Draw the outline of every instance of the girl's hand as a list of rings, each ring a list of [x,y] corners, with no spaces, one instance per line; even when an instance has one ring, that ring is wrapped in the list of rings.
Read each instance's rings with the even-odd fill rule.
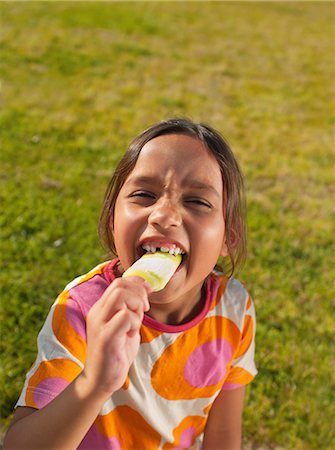
[[[87,317],[87,359],[82,375],[93,392],[98,393],[107,400],[113,392],[121,388],[125,381],[130,367],[138,351],[140,340],[139,330],[142,323],[144,312],[149,310],[148,294],[152,291],[150,286],[139,277],[117,278],[106,290],[102,296],[91,309]]]

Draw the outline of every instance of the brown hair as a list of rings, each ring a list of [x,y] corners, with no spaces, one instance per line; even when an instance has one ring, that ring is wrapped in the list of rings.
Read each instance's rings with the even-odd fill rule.
[[[200,123],[195,123],[188,119],[175,118],[157,123],[144,131],[134,138],[118,165],[107,188],[99,224],[99,234],[102,240],[113,254],[116,254],[111,222],[113,218],[116,199],[126,179],[133,169],[144,145],[151,140],[159,136],[169,134],[185,134],[198,139],[205,144],[210,153],[214,156],[218,163],[221,171],[224,189],[224,216],[226,228],[226,241],[229,257],[223,260],[224,271],[232,276],[243,264],[246,254],[245,207],[243,177],[238,164],[226,140],[215,130],[207,125]]]

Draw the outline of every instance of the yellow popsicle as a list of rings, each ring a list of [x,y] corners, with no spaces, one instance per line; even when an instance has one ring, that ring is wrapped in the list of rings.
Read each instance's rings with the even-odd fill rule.
[[[181,254],[175,255],[158,251],[154,253],[148,253],[144,255],[129,268],[124,272],[123,277],[134,276],[138,276],[142,278],[150,284],[154,292],[156,292],[164,288],[176,271],[182,260]]]

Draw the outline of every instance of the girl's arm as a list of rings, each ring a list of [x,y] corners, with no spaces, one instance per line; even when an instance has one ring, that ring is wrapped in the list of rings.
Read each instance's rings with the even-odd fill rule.
[[[215,400],[211,408],[205,429],[203,445],[203,450],[241,450],[242,420],[243,406],[245,391],[244,385],[243,387],[227,391],[222,391]]]
[[[95,392],[89,390],[82,374],[81,374],[58,396],[46,406],[39,410],[28,407],[19,407],[16,411],[12,422],[5,438],[3,448],[6,449],[73,449],[77,448],[97,416],[101,408],[104,401],[103,397],[98,397]]]
[[[4,441],[3,449],[60,449],[64,450],[77,448],[93,423],[106,400],[123,385],[131,365],[138,351],[140,340],[139,332],[144,312],[149,309],[148,295],[152,290],[141,278],[134,277],[125,279],[118,278],[108,287],[102,296],[91,309],[87,317],[87,355],[84,369],[76,379],[62,392],[48,404],[39,410],[26,407],[18,408]]]

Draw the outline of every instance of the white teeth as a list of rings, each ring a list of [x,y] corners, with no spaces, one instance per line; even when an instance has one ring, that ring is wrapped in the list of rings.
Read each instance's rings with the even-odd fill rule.
[[[144,245],[143,244],[142,248],[149,253],[154,253],[156,251],[156,247],[154,247],[148,244]]]
[[[173,255],[184,254],[185,252],[180,248],[174,245],[171,248],[163,246],[159,248],[158,246],[158,248],[160,251],[164,253],[168,253]],[[146,252],[151,253],[155,253],[157,249],[157,247],[154,246],[149,244],[146,244],[142,245],[142,247]]]

